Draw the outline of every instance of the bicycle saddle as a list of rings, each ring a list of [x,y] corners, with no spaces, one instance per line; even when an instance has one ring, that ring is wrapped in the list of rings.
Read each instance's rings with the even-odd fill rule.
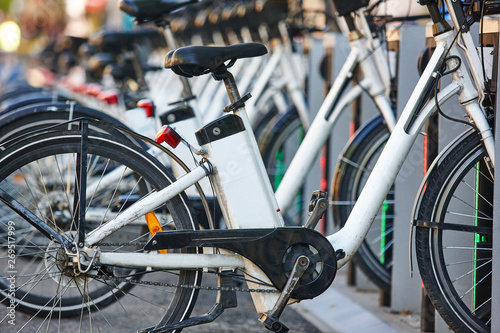
[[[143,29],[127,32],[104,30],[99,32],[90,39],[89,43],[94,46],[114,49],[129,45],[134,43],[139,42],[143,39],[150,39],[155,38],[162,37],[157,29]]]
[[[198,76],[212,72],[222,67],[226,61],[259,56],[266,54],[267,50],[264,45],[256,43],[244,43],[224,47],[194,46],[183,47],[169,52],[165,59],[165,68],[170,68],[177,74],[182,76],[189,77]]]
[[[121,0],[120,3],[120,9],[126,13],[137,18],[138,20],[143,21],[152,21],[160,18],[171,13],[171,12],[184,6],[193,3],[197,2],[197,0]]]

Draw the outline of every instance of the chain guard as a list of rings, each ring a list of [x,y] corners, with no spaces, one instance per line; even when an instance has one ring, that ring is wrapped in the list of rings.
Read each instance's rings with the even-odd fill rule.
[[[187,230],[158,232],[146,245],[144,249],[148,251],[167,249],[175,249],[187,247],[215,247],[225,249],[239,254],[250,260],[264,272],[279,291],[283,290],[288,278],[289,268],[295,261],[296,255],[306,255],[315,264],[309,273],[299,283],[292,293],[292,298],[299,299],[308,299],[316,297],[325,291],[333,281],[336,275],[337,263],[334,249],[328,240],[321,234],[313,230],[300,227],[285,227],[287,228],[265,229],[198,230]]]

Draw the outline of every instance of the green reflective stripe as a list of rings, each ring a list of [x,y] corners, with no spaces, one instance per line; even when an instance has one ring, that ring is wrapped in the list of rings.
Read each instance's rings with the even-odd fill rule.
[[[282,150],[280,150],[275,154],[276,166],[276,172],[274,178],[274,190],[276,191],[280,184],[283,178],[283,176],[285,172],[285,163],[283,162],[283,158],[284,154]]]
[[[385,264],[385,255],[386,237],[386,233],[387,213],[388,208],[389,210],[389,205],[385,199],[382,207],[381,220],[380,242],[380,262],[381,264]]]
[[[478,193],[479,189],[479,163],[480,162],[476,163],[475,186],[475,197],[474,202],[475,200],[474,211],[474,226],[478,226],[478,217],[479,197]],[[474,286],[477,285],[477,278],[476,274],[477,268],[477,252],[478,244],[481,239],[481,235],[475,232],[474,253],[474,261],[473,266],[474,264],[473,276]],[[474,287],[473,290],[473,308],[476,308],[476,288]]]

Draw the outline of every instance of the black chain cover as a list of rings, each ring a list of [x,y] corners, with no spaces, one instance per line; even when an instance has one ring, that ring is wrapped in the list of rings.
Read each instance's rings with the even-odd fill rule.
[[[337,266],[335,252],[329,241],[321,234],[313,230],[301,227],[287,228],[265,229],[210,230],[187,230],[158,232],[148,243],[144,249],[148,251],[189,247],[213,247],[222,248],[240,254],[253,262],[267,275],[277,289],[281,291],[285,285],[296,258],[301,255],[306,255],[311,261],[310,267],[302,277],[292,294],[292,298],[299,299],[308,299],[318,296],[328,288],[335,278]]]

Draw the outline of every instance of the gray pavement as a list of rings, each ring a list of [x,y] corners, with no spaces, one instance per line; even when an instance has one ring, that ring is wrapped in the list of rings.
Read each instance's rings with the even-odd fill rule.
[[[420,332],[419,316],[405,313],[401,314],[397,313],[392,313],[388,307],[379,307],[379,293],[374,291],[357,291],[355,287],[347,286],[345,272],[341,269],[331,287],[324,293],[318,297],[312,300],[306,300],[294,305],[290,306],[310,322],[314,324],[316,328],[325,333],[350,333],[354,332],[359,333],[367,332],[374,333],[391,333],[395,332],[408,333]]]
[[[305,300],[286,308],[281,318],[283,323],[288,326],[291,332],[307,332],[313,333],[317,332],[332,333],[398,333],[419,333],[419,315],[392,313],[388,307],[379,307],[379,292],[359,291],[354,287],[347,286],[345,271],[341,269],[331,287],[321,295],[312,300]],[[268,332],[257,319],[250,296],[246,293],[238,293],[238,307],[234,309],[229,309],[218,319],[214,323],[186,329],[185,332],[211,332],[218,333],[243,332]],[[211,304],[205,300],[203,308],[207,309]]]
[[[342,269],[333,284],[325,293],[312,300],[306,300],[285,308],[281,318],[284,324],[290,328],[290,332],[325,333],[360,333],[364,332],[381,333],[401,332],[406,333],[419,332],[419,324],[418,317],[413,315],[391,313],[388,308],[379,307],[378,302],[379,295],[375,292],[358,292],[355,288],[346,286],[346,278]],[[249,293],[238,293],[238,307],[226,310],[218,319],[211,323],[195,327],[186,328],[183,332],[193,333],[202,332],[224,333],[241,332],[268,332],[259,321]],[[104,310],[108,319],[114,324],[106,327],[106,332],[130,332],[130,321],[139,320],[142,315],[140,311],[129,311],[129,315],[126,319],[121,312],[112,307]],[[30,320],[30,316],[19,313],[17,319],[19,323],[26,322],[26,326],[9,327],[5,322],[0,323],[0,332],[16,332],[22,328],[21,332],[36,332],[40,326],[45,327],[43,318],[37,318]],[[201,291],[195,309],[195,314],[201,314],[209,310],[214,302],[214,292]],[[61,320],[61,332],[80,332],[81,325],[80,318]],[[161,295],[150,294],[146,297],[161,299]],[[204,282],[215,283],[208,278]]]

